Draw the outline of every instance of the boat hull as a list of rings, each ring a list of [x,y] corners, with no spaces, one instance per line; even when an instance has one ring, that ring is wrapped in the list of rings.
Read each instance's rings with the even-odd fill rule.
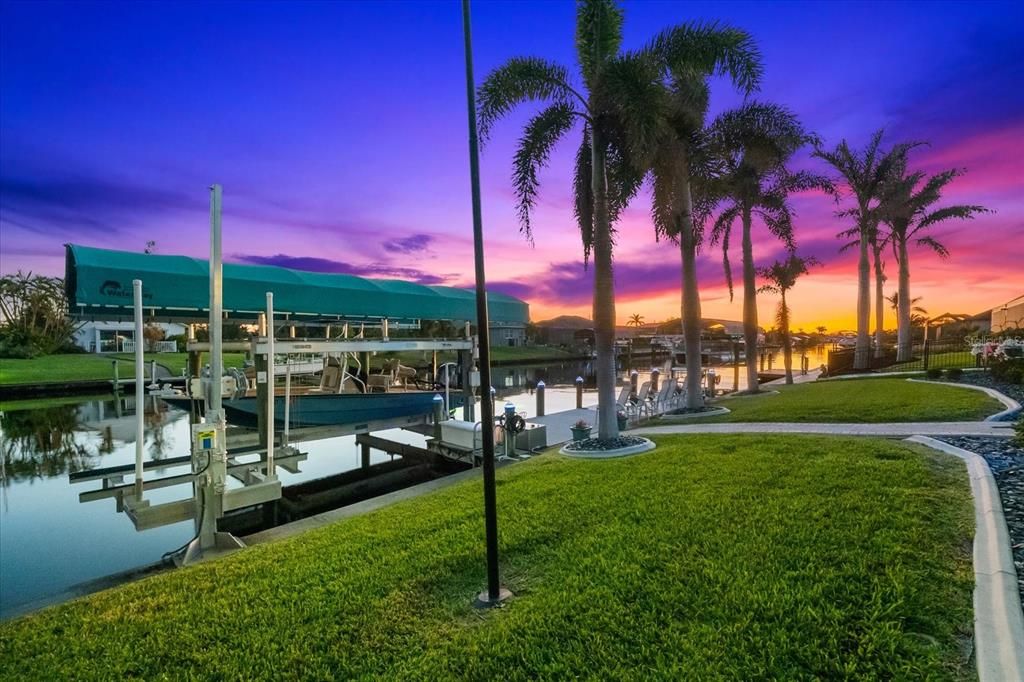
[[[355,425],[392,419],[432,415],[435,393],[426,391],[415,392],[323,394],[292,396],[290,400],[290,427]],[[223,400],[222,406],[229,424],[252,427],[258,427],[258,400],[254,396],[229,400]],[[284,396],[276,396],[274,409],[275,423],[278,427],[284,427]],[[462,394],[452,394],[450,408],[462,407],[464,401]],[[173,405],[188,409],[187,402],[183,405],[177,400],[167,400]]]

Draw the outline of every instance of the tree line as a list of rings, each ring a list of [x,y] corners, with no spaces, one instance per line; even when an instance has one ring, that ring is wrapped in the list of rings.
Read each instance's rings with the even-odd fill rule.
[[[680,250],[681,308],[687,364],[686,394],[688,408],[702,405],[700,353],[700,297],[695,258],[703,248],[720,248],[730,296],[733,286],[730,247],[739,238],[748,390],[757,392],[758,292],[780,294],[778,321],[783,334],[788,380],[792,381],[788,336],[789,310],[785,295],[816,260],[798,255],[790,197],[812,189],[847,205],[836,214],[853,225],[838,236],[859,249],[856,368],[865,369],[870,365],[871,257],[875,264],[877,327],[883,311],[884,252],[891,248],[899,268],[899,357],[909,358],[911,300],[909,255],[912,247],[923,246],[947,257],[948,251],[926,231],[943,220],[970,218],[986,209],[979,206],[934,207],[944,187],[963,171],[953,170],[930,177],[909,169],[908,156],[920,143],[906,142],[883,148],[881,130],[861,150],[853,150],[845,139],[830,149],[783,105],[754,99],[763,80],[763,60],[751,33],[719,22],[692,22],[665,29],[636,51],[622,49],[623,10],[614,0],[580,0],[577,4],[575,39],[578,73],[539,57],[514,57],[489,73],[478,88],[480,134],[485,141],[497,122],[522,104],[541,105],[523,129],[513,160],[512,176],[521,231],[532,241],[531,215],[539,194],[539,175],[557,142],[571,133],[578,141],[572,184],[574,213],[582,241],[585,265],[594,269],[593,311],[600,438],[617,437],[614,349],[616,319],[613,262],[616,222],[646,183],[651,189],[651,216],[655,237],[672,243]],[[787,257],[759,270],[753,256],[753,227],[756,221],[785,246]],[[712,77],[721,76],[745,98],[740,106],[708,120]],[[790,167],[796,153],[808,147],[835,172],[832,177]]]

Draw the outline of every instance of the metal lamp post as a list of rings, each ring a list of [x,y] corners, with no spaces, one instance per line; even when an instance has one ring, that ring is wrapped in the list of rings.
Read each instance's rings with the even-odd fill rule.
[[[479,167],[479,157],[472,55],[471,25],[469,0],[462,0],[465,51],[469,136],[476,289],[476,305],[479,345],[480,381],[481,387],[491,387],[489,342],[489,325],[484,262]],[[476,606],[484,608],[494,606],[511,596],[511,592],[500,585],[496,499],[494,442],[494,406],[484,395],[481,404],[484,497],[487,565],[487,589],[476,597]]]

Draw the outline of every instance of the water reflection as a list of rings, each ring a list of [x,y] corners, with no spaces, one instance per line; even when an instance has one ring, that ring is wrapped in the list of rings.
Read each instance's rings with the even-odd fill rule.
[[[3,470],[0,474],[0,481],[5,488],[18,481],[46,478],[91,469],[102,452],[90,449],[76,439],[75,432],[79,427],[78,406],[74,404],[0,413],[0,428],[3,434],[2,453]]]

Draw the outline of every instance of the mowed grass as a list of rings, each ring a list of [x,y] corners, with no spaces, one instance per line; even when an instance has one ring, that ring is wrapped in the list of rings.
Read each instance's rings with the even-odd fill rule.
[[[25,359],[0,359],[0,385],[55,383],[95,380],[113,380],[112,360],[117,360],[119,379],[134,378],[134,356],[130,354],[103,354],[84,353],[80,354],[61,354]],[[149,362],[154,361],[168,369],[172,375],[180,376],[187,364],[187,353],[145,353],[146,376],[149,372]],[[225,366],[241,366],[245,355],[241,353],[224,353]],[[204,355],[204,361],[208,361],[208,355]]]
[[[981,420],[1004,409],[1001,403],[979,391],[952,385],[947,386],[912,382],[902,378],[871,378],[815,382],[779,387],[777,395],[741,396],[716,401],[716,405],[727,407],[731,412],[727,415],[698,420],[702,422],[741,422],[860,423],[954,421]]]
[[[501,610],[475,611],[469,601],[485,585],[482,500],[479,479],[204,564],[157,576],[0,625],[0,679],[502,679],[972,679],[973,671],[961,652],[972,624],[970,552],[973,518],[966,472],[959,460],[915,446],[877,439],[761,436],[669,436],[650,454],[618,460],[580,461],[549,454],[497,472],[503,581],[517,595]]]

